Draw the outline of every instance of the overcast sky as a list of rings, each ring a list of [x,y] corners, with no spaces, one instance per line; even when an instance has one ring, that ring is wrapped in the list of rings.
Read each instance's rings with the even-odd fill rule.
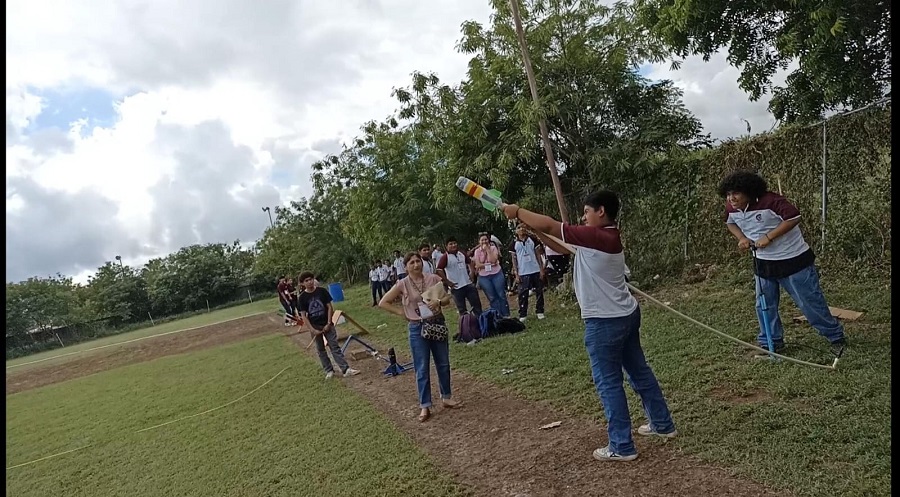
[[[370,119],[383,119],[395,109],[391,88],[408,85],[413,70],[436,72],[443,81],[454,84],[464,78],[468,58],[455,50],[461,23],[471,19],[486,24],[491,13],[488,0],[425,2],[418,0],[267,0],[263,2],[247,0],[12,0],[7,2],[6,159],[7,282],[60,272],[82,282],[100,266],[120,254],[126,264],[139,265],[193,243],[256,241],[269,222],[261,206],[277,206],[310,194],[309,165],[357,134],[360,125]],[[707,63],[692,57],[674,74],[667,67],[645,66],[640,71],[651,78],[670,78],[685,91],[684,102],[715,138],[746,134],[745,118],[756,132],[769,129],[774,121],[766,110],[767,99],[751,103],[737,86],[737,70],[728,66],[722,55]]]

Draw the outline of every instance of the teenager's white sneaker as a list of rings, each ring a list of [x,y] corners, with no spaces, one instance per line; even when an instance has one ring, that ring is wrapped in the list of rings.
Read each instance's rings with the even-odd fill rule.
[[[601,461],[620,461],[624,462],[636,460],[638,456],[637,453],[629,455],[622,455],[611,451],[608,446],[607,447],[599,448],[594,451],[593,454],[594,459]]]
[[[544,313],[537,313],[537,315],[536,315],[539,320],[543,320],[546,317]]]
[[[521,317],[520,316],[519,321],[524,323],[524,321],[525,323],[527,318],[525,317]]]
[[[360,374],[360,371],[356,370],[352,368],[348,368],[343,374],[344,377],[349,377],[354,376]]]
[[[637,433],[643,436],[656,436],[669,439],[677,437],[677,430],[667,433],[661,433],[654,430],[652,428],[649,424],[638,426]]]
[[[334,374],[334,372],[332,371],[330,371],[325,374],[325,379],[327,380],[333,378]]]

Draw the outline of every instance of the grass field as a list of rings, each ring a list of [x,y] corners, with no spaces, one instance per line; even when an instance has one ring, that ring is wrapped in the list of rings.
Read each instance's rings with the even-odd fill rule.
[[[824,275],[823,282],[830,305],[867,312],[860,321],[845,324],[852,344],[836,372],[752,359],[745,350],[650,304],[643,305],[642,342],[671,406],[681,436],[674,441],[681,450],[735,470],[775,488],[787,489],[799,495],[888,496],[891,488],[890,282],[834,282]],[[583,326],[573,305],[561,308],[549,303],[546,321],[529,321],[529,331],[518,335],[494,338],[472,346],[452,345],[452,366],[511,389],[531,399],[548,401],[566,412],[603,419],[583,345]],[[669,288],[654,294],[683,312],[753,344],[757,329],[751,274],[732,273],[701,284]],[[369,289],[362,287],[347,290],[348,301],[337,305],[373,331],[378,340],[402,352],[402,361],[409,357],[405,325],[397,318],[370,306]],[[827,342],[806,325],[787,324],[788,355],[830,365]],[[782,315],[786,321],[798,313],[786,295],[782,301]],[[634,419],[642,419],[637,398],[627,389]],[[501,369],[514,369],[514,374],[503,374]]]
[[[7,467],[89,444],[96,446],[32,465],[7,470],[6,494],[17,497],[58,495],[102,497],[144,495],[175,496],[383,496],[412,495],[453,496],[463,493],[448,477],[442,475],[404,434],[398,432],[365,401],[340,384],[340,380],[324,382],[319,365],[280,334],[138,364],[7,397]],[[224,404],[248,393],[289,365],[289,370],[244,400],[214,412],[141,433],[135,431]]]
[[[40,353],[17,358],[6,362],[6,367],[25,368],[31,367],[31,364],[23,365],[36,361],[44,361],[38,364],[44,365],[53,364],[53,358],[77,352],[83,352],[95,348],[175,331],[198,327],[237,318],[264,311],[276,311],[281,308],[276,298],[273,298],[218,310],[158,325],[116,335],[106,337]]]

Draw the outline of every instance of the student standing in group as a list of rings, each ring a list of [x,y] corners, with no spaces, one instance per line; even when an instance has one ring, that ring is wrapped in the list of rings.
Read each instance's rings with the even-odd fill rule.
[[[640,397],[649,422],[637,429],[639,435],[673,438],[677,433],[666,401],[654,373],[647,363],[640,342],[641,314],[639,304],[626,285],[623,247],[616,221],[620,204],[616,194],[607,190],[589,195],[584,201],[582,226],[573,226],[510,204],[501,206],[508,219],[517,219],[536,230],[545,243],[561,253],[570,253],[568,249],[541,234],[545,233],[561,239],[575,249],[573,280],[576,296],[585,325],[585,345],[590,361],[593,379],[607,418],[608,446],[596,449],[593,458],[603,461],[632,461],[638,457],[631,431],[632,427],[623,381],[623,368],[627,375],[627,380]]]
[[[294,286],[290,277],[283,276],[279,278],[277,286],[277,292],[279,296],[279,300],[285,311],[284,324],[286,327],[299,324],[297,321],[297,305]]]
[[[431,417],[432,399],[430,376],[430,363],[433,358],[438,377],[439,389],[444,408],[460,408],[461,403],[452,399],[449,353],[449,339],[437,340],[425,338],[422,334],[423,327],[427,324],[446,325],[446,321],[441,310],[442,306],[450,304],[450,294],[440,301],[423,301],[422,294],[430,287],[441,282],[441,278],[435,274],[427,274],[423,272],[423,259],[417,252],[411,252],[404,258],[407,276],[389,291],[379,302],[379,307],[408,321],[409,340],[416,376],[417,389],[420,407],[419,422],[425,422]],[[398,298],[402,298],[402,308],[392,305]],[[429,252],[429,246],[425,243],[424,250]]]
[[[302,317],[310,328],[310,332],[315,342],[319,358],[325,373],[325,379],[331,379],[334,374],[334,368],[327,354],[325,340],[334,360],[340,369],[344,377],[358,375],[359,371],[349,367],[341,351],[336,331],[332,319],[334,311],[332,303],[332,298],[328,291],[321,287],[317,287],[313,273],[305,272],[299,276],[304,289],[298,297],[298,306]]]
[[[453,236],[446,240],[446,251],[437,264],[437,273],[444,281],[448,282],[455,304],[461,316],[469,311],[466,304],[467,300],[474,315],[480,315],[482,311],[480,297],[474,285],[475,275],[474,265],[468,255],[459,250],[458,242]]]
[[[431,255],[432,253],[430,244],[424,243],[420,245],[418,252],[423,266],[422,272],[426,274],[436,274],[436,269],[435,264],[432,260]]]
[[[383,295],[383,288],[380,281],[380,271],[377,262],[373,263],[369,272],[369,276],[372,295],[373,302],[372,306],[377,306],[378,301]]]
[[[527,232],[525,225],[520,223],[516,229],[516,235],[509,249],[513,260],[512,268],[518,287],[519,320],[524,322],[527,318],[529,297],[532,289],[536,295],[536,314],[538,319],[544,319],[544,304],[543,281],[545,277],[545,269],[541,242]]]
[[[393,265],[396,276],[396,281],[400,282],[399,281],[406,277],[407,273],[401,252],[398,250],[394,250],[394,258]]]
[[[389,265],[388,267],[386,258],[384,261],[377,261],[379,272],[379,279],[381,286],[382,295],[389,290],[390,286],[390,275],[391,271]]]
[[[478,272],[478,283],[488,298],[492,308],[505,318],[510,316],[510,309],[506,294],[506,280],[500,264],[500,252],[498,248],[491,240],[488,233],[480,233],[479,238],[479,244],[474,253],[473,259],[475,268]]]

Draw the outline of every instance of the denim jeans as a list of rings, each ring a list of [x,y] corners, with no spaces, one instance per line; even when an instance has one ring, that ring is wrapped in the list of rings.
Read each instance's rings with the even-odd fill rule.
[[[820,286],[818,272],[813,263],[809,266],[787,277],[776,279],[771,279],[756,277],[757,283],[757,297],[761,291],[765,299],[766,309],[759,309],[759,301],[756,308],[767,318],[772,336],[773,343],[779,345],[783,343],[784,330],[778,310],[780,298],[780,288],[784,288],[814,329],[822,336],[832,342],[844,339],[844,329],[838,320],[831,314]],[[768,347],[764,329],[761,322],[758,342],[763,349]]]
[[[377,305],[378,301],[380,300],[384,293],[383,287],[381,282],[377,281],[370,281],[373,303],[373,305]]]
[[[331,351],[332,356],[340,369],[341,373],[345,373],[349,367],[342,353],[335,328],[331,327],[329,331],[315,336],[314,339],[319,358],[322,366],[325,372],[333,372],[334,370],[327,353],[323,338],[328,341],[328,347]],[[321,327],[312,325],[316,330],[321,330]]]
[[[473,284],[469,284],[459,288],[451,289],[451,294],[460,315],[465,314],[468,312],[466,304],[467,300],[471,307],[472,313],[478,316],[482,311],[482,307],[479,294],[477,290]]]
[[[509,304],[506,295],[506,279],[501,271],[491,275],[478,277],[478,283],[488,298],[490,303],[490,307],[500,313],[501,317],[509,317],[510,313]]]
[[[631,455],[636,453],[631,431],[632,427],[623,381],[623,368],[632,387],[639,396],[652,429],[660,433],[669,433],[676,429],[668,407],[654,373],[646,361],[640,342],[639,332],[641,321],[640,307],[630,315],[617,318],[585,318],[585,345],[590,359],[593,378],[608,424],[609,449],[620,455]]]
[[[442,399],[451,399],[449,352],[449,340],[439,341],[426,339],[421,336],[422,322],[410,322],[408,327],[409,331],[409,341],[414,365],[419,402],[421,408],[428,408],[432,406],[431,384],[430,377],[430,360],[433,355],[438,378],[439,388]]]
[[[536,294],[536,313],[540,314],[544,314],[544,304],[543,281],[541,280],[540,273],[534,273],[527,275],[520,275],[520,282],[518,286],[519,318],[527,317],[530,290],[534,289]]]

